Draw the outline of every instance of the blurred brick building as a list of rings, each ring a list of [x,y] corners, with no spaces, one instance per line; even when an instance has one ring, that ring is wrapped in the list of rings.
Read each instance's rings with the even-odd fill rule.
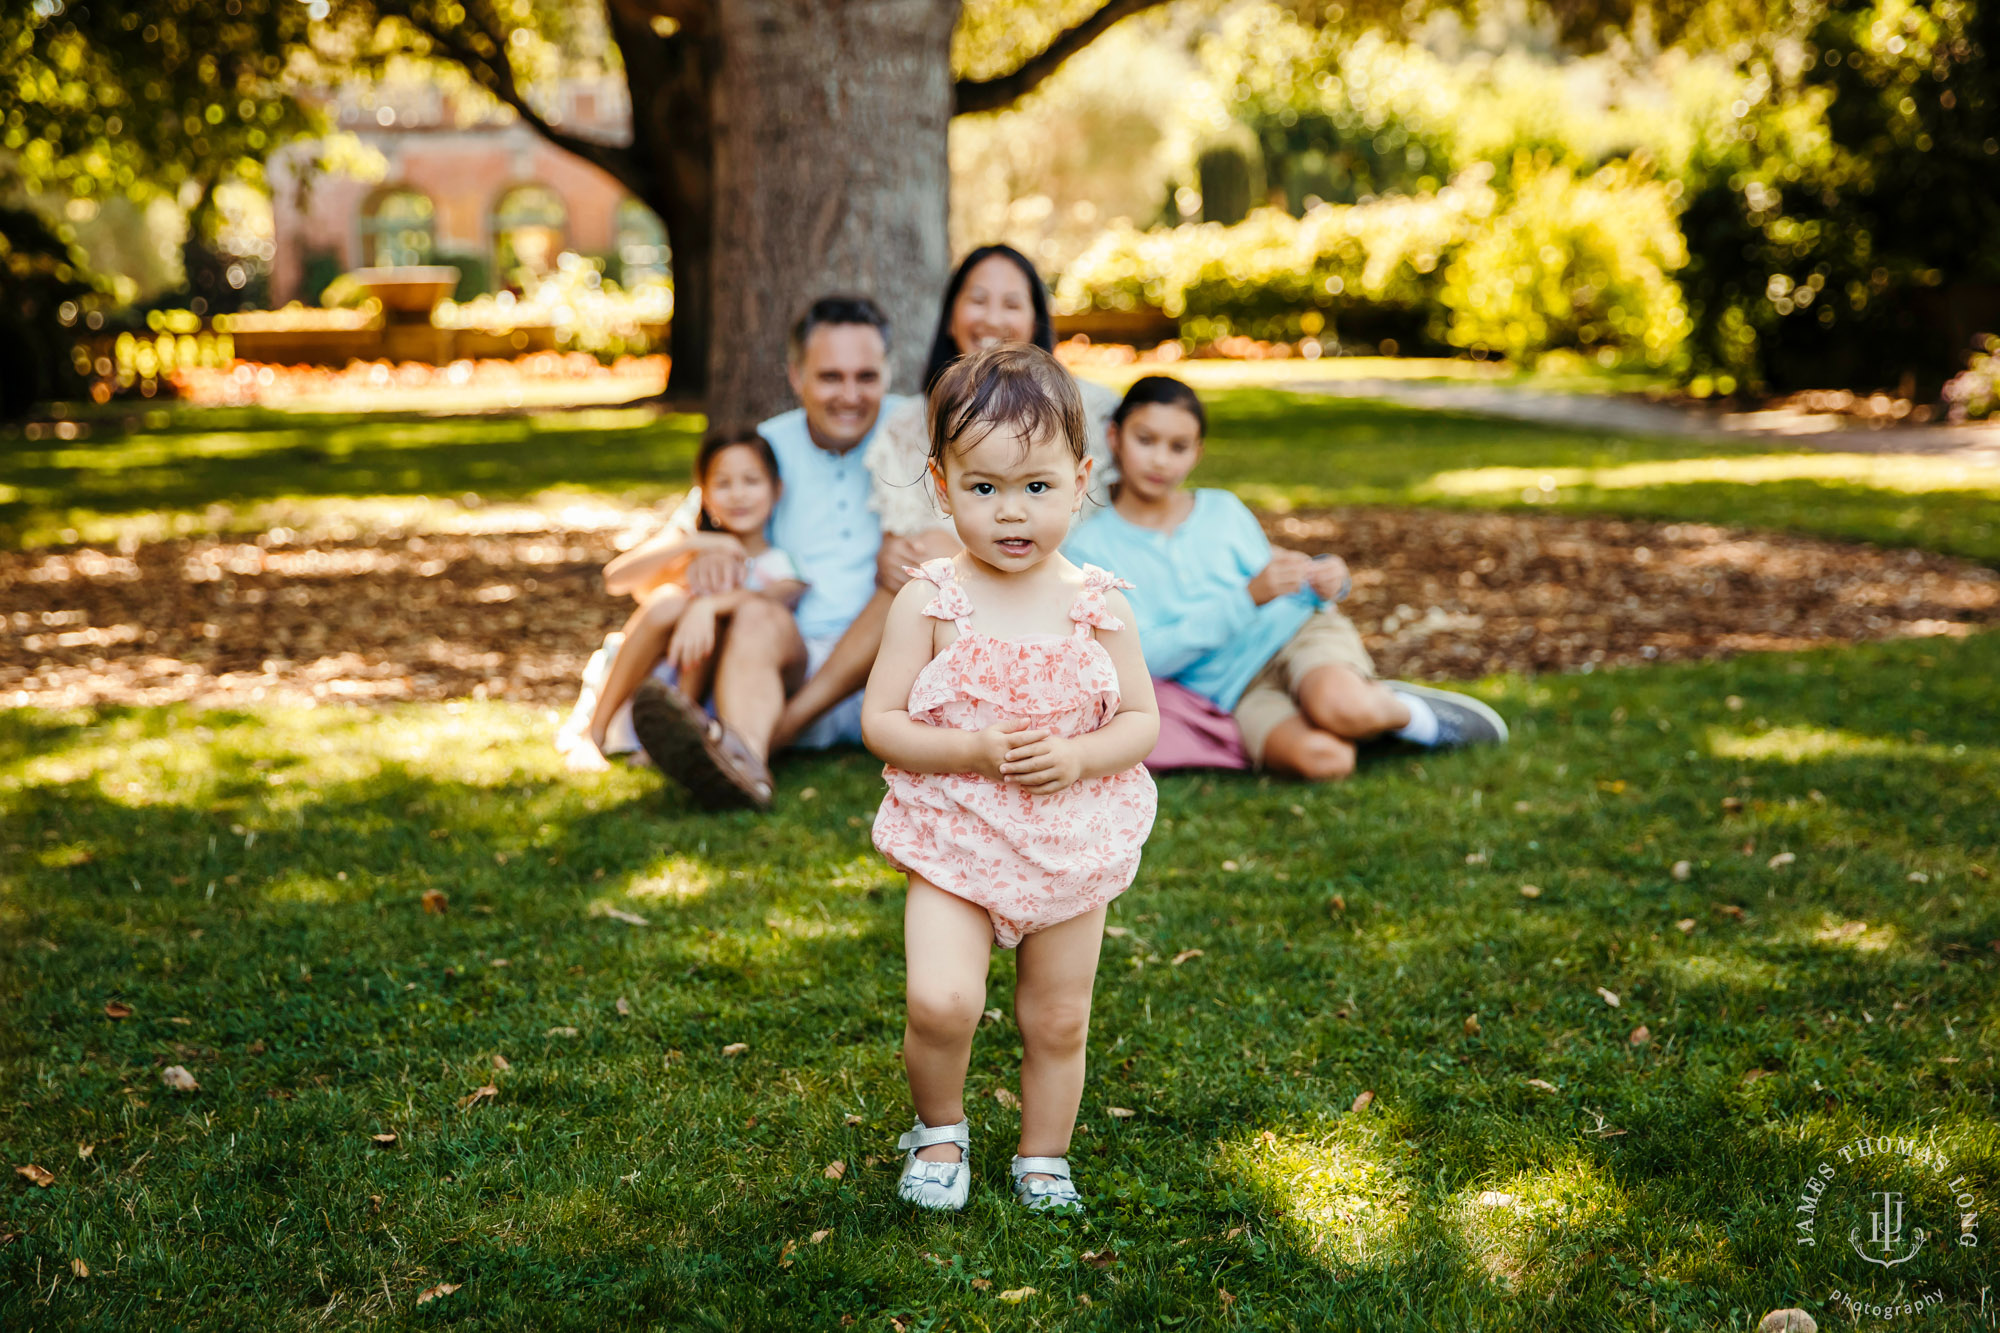
[[[358,84],[343,92],[332,111],[339,129],[353,135],[386,165],[381,179],[371,181],[316,169],[323,147],[316,142],[292,145],[269,163],[276,248],[271,267],[271,302],[312,301],[331,278],[355,267],[448,263],[461,269],[459,297],[518,286],[522,270],[546,271],[565,249],[603,261],[607,276],[626,282],[666,270],[666,236],[656,216],[607,174],[542,139],[507,108],[476,98],[460,99],[430,84]],[[553,89],[543,113],[570,134],[614,142],[627,138],[630,108],[622,78],[567,80]]]

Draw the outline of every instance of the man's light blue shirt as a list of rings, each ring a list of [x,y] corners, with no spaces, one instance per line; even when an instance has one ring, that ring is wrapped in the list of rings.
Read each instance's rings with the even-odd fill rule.
[[[887,416],[903,399],[887,394],[870,435],[841,455],[819,448],[810,437],[803,408],[796,408],[763,422],[757,430],[770,444],[778,461],[782,490],[767,527],[767,540],[793,558],[808,586],[794,613],[799,632],[808,640],[844,633],[866,605],[876,588],[876,560],[882,539],[879,518],[870,507],[871,473],[863,461],[869,442]]]
[[[1169,533],[1133,524],[1108,507],[1078,526],[1063,547],[1068,558],[1102,567],[1135,585],[1125,594],[1137,618],[1144,657],[1151,675],[1174,680],[1224,709],[1232,709],[1255,676],[1292,637],[1322,603],[1308,588],[1257,606],[1248,593],[1248,584],[1271,561],[1272,549],[1254,515],[1233,493],[1218,489],[1198,489],[1190,515]]]

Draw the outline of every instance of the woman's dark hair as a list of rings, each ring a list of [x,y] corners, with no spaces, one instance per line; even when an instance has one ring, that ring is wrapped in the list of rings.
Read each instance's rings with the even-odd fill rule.
[[[739,446],[750,448],[755,452],[775,486],[782,483],[777,458],[771,445],[755,428],[745,428],[713,430],[705,435],[695,458],[693,470],[695,484],[705,488],[707,475],[715,459],[727,449]],[[704,502],[697,519],[697,531],[713,532],[722,530],[710,518]]]
[[[1000,344],[961,358],[947,368],[930,397],[930,462],[941,469],[948,450],[970,448],[994,429],[1010,425],[1025,443],[1051,435],[1061,439],[1079,463],[1087,454],[1086,416],[1075,380],[1049,352],[1023,344]]]
[[[1121,426],[1132,413],[1145,406],[1154,405],[1177,407],[1187,412],[1196,420],[1199,434],[1205,437],[1207,424],[1205,410],[1199,398],[1187,384],[1169,376],[1154,375],[1141,378],[1133,383],[1111,416],[1112,423]]]
[[[953,309],[970,272],[986,259],[997,255],[1005,258],[1020,270],[1028,284],[1034,317],[1033,345],[1046,352],[1054,352],[1054,338],[1048,293],[1039,273],[1022,253],[1007,244],[990,244],[973,249],[958,265],[947,284],[930,353],[924,381],[926,394],[934,387],[946,368],[963,354],[950,333]]]

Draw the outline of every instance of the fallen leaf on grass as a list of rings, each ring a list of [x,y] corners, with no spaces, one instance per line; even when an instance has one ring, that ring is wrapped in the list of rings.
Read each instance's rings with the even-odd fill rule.
[[[616,1012],[623,1016],[629,1016],[632,1012],[632,1007],[626,998],[621,996],[616,999],[615,1006]]]
[[[1246,1226],[1240,1225],[1228,1229],[1223,1234],[1223,1240],[1233,1240],[1243,1235],[1247,1230]]]
[[[1003,1021],[1004,1017],[1003,1011],[997,1007],[984,1010],[982,1014],[982,1019],[987,1022],[996,1023]]]
[[[1743,920],[1745,916],[1745,909],[1740,906],[1732,904],[1714,904],[1714,911],[1737,921]]]
[[[545,1037],[573,1038],[579,1035],[578,1029],[572,1026],[556,1026],[548,1029],[545,1033]]]
[[[379,1213],[384,1201],[384,1196],[380,1195],[369,1195],[371,1213]]]
[[[1746,1071],[1740,1080],[1743,1084],[1748,1085],[1767,1077],[1775,1076],[1779,1071],[1757,1068]]]
[[[193,1023],[192,1019],[185,1017],[170,1017],[167,1021],[172,1024],[178,1026],[189,1026]]]
[[[1178,966],[1191,959],[1204,956],[1204,950],[1197,948],[1193,948],[1180,951],[1171,960],[1171,965]]]
[[[371,1141],[377,1149],[387,1150],[396,1146],[398,1142],[398,1135],[393,1132],[385,1132],[371,1136]]]
[[[194,1076],[184,1067],[176,1065],[163,1068],[161,1075],[161,1083],[171,1090],[182,1092],[192,1092],[199,1091],[200,1085]]]
[[[1914,871],[1909,873],[1906,877],[1907,882],[1921,884],[1929,882],[1929,874],[1919,871]]]
[[[648,919],[640,915],[627,911],[615,908],[606,908],[603,912],[604,916],[622,923],[635,926],[646,926],[650,924]]]
[[[851,1127],[861,1126],[865,1123],[863,1117],[857,1114],[848,1113],[844,1118],[844,1124]]]
[[[459,1104],[462,1109],[469,1109],[487,1100],[497,1098],[498,1090],[496,1086],[488,1084],[480,1086],[460,1100]]]
[[[1687,860],[1679,860],[1674,863],[1670,872],[1673,879],[1684,883],[1691,878],[1693,871],[1693,864]]]
[[[123,1020],[130,1017],[134,1012],[130,1006],[118,1001],[109,1001],[104,1006],[104,1012],[107,1017],[113,1020]]]
[[[1675,924],[1677,929],[1685,934],[1690,933],[1694,930],[1696,923],[1693,918],[1685,918],[1678,920]]]
[[[817,1245],[822,1243],[832,1234],[830,1229],[821,1229],[813,1232],[810,1237],[810,1243]]]
[[[725,1045],[721,1050],[721,1054],[726,1057],[734,1057],[744,1053],[749,1049],[747,1043],[735,1042]]]
[[[492,1067],[498,1072],[508,1072],[511,1068],[511,1064],[504,1056],[496,1053],[491,1059]]]
[[[842,1180],[847,1172],[847,1166],[844,1160],[834,1160],[825,1167],[823,1174],[825,1178],[836,1181]]]
[[[796,1247],[796,1240],[787,1240],[781,1248],[778,1263],[779,1268],[787,1268],[792,1266],[793,1261],[790,1256]]]
[[[1364,1090],[1355,1098],[1350,1107],[1350,1113],[1359,1113],[1366,1110],[1372,1103],[1375,1098],[1373,1090]]]
[[[1100,1269],[1107,1268],[1117,1261],[1118,1257],[1114,1251],[1108,1249],[1100,1251],[1085,1250],[1080,1257],[1082,1262]]]
[[[82,1258],[73,1258],[71,1262],[71,1268],[75,1277],[82,1279],[90,1277],[90,1268]]]
[[[1132,933],[1129,929],[1121,926],[1107,926],[1104,933],[1109,937],[1114,938],[1123,938],[1128,936]]]
[[[1539,886],[1532,884],[1524,884],[1519,887],[1519,892],[1522,897],[1529,899],[1538,899],[1542,894],[1542,890]]]
[[[1511,1207],[1515,1205],[1517,1198],[1514,1194],[1496,1191],[1482,1191],[1477,1197],[1476,1201],[1479,1206],[1499,1208]]]
[[[1768,859],[1767,868],[1778,869],[1791,865],[1796,862],[1797,858],[1793,852],[1781,852]]]
[[[448,1295],[460,1289],[463,1284],[449,1283],[441,1283],[424,1290],[417,1295],[415,1303],[421,1305]]]
[[[1232,1306],[1236,1297],[1225,1288],[1218,1288],[1218,1298],[1225,1310]]]
[[[1347,909],[1347,905],[1343,895],[1336,894],[1332,897],[1330,905],[1333,912],[1338,913],[1344,913]]]
[[[1119,1119],[1127,1119],[1135,1117],[1137,1112],[1130,1108],[1115,1106],[1107,1106],[1106,1111],[1111,1117]]]
[[[1231,860],[1224,860],[1221,864],[1221,869],[1227,872],[1235,872],[1240,868],[1238,862]]]
[[[1477,1013],[1466,1016],[1463,1025],[1464,1034],[1468,1036],[1475,1036],[1481,1033],[1481,1024]]]
[[[1555,1093],[1559,1091],[1557,1087],[1548,1081],[1539,1078],[1527,1079],[1526,1085],[1548,1093]]]
[[[1002,1106],[1012,1110],[1021,1110],[1021,1102],[1017,1094],[1007,1087],[996,1087],[992,1093],[994,1100]]]
[[[1022,1287],[1002,1291],[999,1296],[1000,1300],[1010,1303],[1018,1303],[1033,1295],[1037,1294],[1037,1289],[1032,1287]]]
[[[1743,805],[1741,798],[1732,796],[1723,798],[1720,804],[1722,809],[1728,813],[1736,813],[1742,811]]]
[[[95,1147],[94,1143],[86,1142],[79,1142],[77,1152],[80,1160],[88,1160],[94,1156]]]
[[[31,1163],[15,1167],[17,1174],[25,1178],[33,1185],[40,1188],[48,1188],[54,1184],[55,1175],[37,1164]]]
[[[1622,1003],[1618,994],[1602,986],[1596,988],[1597,993],[1607,1005],[1616,1008]]]
[[[433,888],[423,892],[420,900],[424,913],[432,915],[442,915],[448,912],[448,896],[440,890]]]
[[[488,961],[490,966],[496,968],[505,968],[510,966],[510,960],[503,958],[495,958]]]
[[[1632,1030],[1628,1039],[1630,1044],[1636,1047],[1649,1043],[1652,1039],[1648,1026],[1641,1025]]]
[[[977,1291],[985,1291],[990,1289],[992,1285],[991,1280],[984,1278],[973,1278],[970,1283],[971,1287]]]

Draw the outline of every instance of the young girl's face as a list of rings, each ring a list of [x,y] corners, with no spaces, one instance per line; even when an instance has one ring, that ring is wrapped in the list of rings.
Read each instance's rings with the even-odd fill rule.
[[[1026,572],[1059,550],[1086,490],[1091,460],[1077,460],[1066,441],[1053,434],[1025,442],[1015,429],[994,429],[965,449],[947,449],[941,473],[933,472],[945,508],[969,554],[1002,573]]]
[[[702,504],[710,518],[726,532],[740,536],[761,532],[773,509],[778,489],[777,482],[756,450],[746,445],[733,445],[722,450],[711,459],[706,474],[702,479]]]
[[[1110,427],[1110,444],[1120,470],[1120,484],[1140,500],[1156,502],[1165,498],[1181,486],[1200,459],[1202,448],[1201,425],[1183,406],[1154,403],[1135,408],[1120,425]]]

